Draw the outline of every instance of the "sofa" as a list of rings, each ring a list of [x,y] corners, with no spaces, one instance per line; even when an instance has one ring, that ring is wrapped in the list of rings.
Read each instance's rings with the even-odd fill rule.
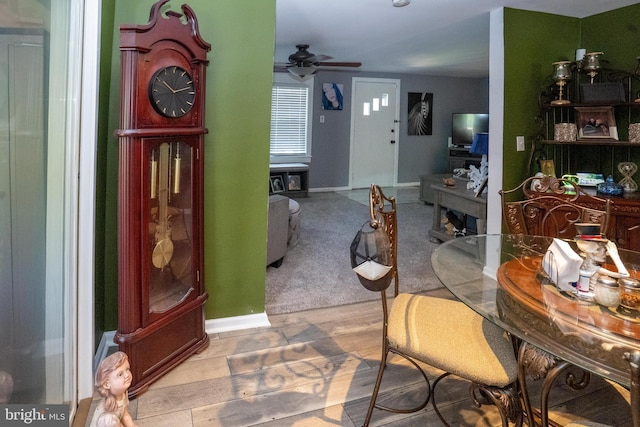
[[[300,204],[294,200],[278,194],[269,196],[268,230],[267,243],[267,266],[280,267],[288,249],[296,245],[298,241],[300,232]]]
[[[268,222],[267,247],[267,266],[280,267],[287,252],[287,245],[289,230],[289,198],[281,195],[269,195]]]

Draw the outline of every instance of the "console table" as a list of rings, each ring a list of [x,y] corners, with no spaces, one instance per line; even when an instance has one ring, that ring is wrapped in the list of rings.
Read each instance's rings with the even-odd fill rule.
[[[434,195],[433,208],[433,221],[432,228],[428,231],[432,241],[436,242],[450,240],[453,236],[446,234],[441,222],[442,218],[442,208],[446,208],[486,221],[487,203],[487,198],[486,194],[482,194],[476,197],[474,190],[468,190],[460,184],[453,187],[448,187],[442,184],[432,184],[431,187]]]

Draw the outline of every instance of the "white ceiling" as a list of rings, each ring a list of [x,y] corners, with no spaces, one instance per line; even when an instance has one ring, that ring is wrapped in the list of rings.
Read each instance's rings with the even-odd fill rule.
[[[333,61],[362,61],[361,71],[376,72],[394,72],[427,75],[445,75],[465,77],[482,77],[488,75],[489,53],[489,15],[491,10],[503,7],[545,12],[581,18],[637,3],[637,0],[411,0],[411,4],[402,8],[392,7],[392,0],[276,0],[276,40],[274,58],[274,63],[285,63],[289,55],[296,51],[295,44],[310,44],[309,52],[333,56]]]

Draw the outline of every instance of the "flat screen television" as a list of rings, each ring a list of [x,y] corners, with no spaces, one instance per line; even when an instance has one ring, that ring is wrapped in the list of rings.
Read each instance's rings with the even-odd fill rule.
[[[465,113],[452,113],[452,136],[451,143],[453,146],[464,147],[470,147],[473,142],[474,135],[479,132],[489,132],[489,114]]]

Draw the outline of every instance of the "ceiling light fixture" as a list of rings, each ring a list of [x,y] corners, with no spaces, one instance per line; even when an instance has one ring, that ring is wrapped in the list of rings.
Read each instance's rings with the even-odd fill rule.
[[[305,81],[309,79],[314,75],[318,68],[312,65],[311,66],[295,67],[289,67],[288,70],[293,76],[295,78],[300,81]]]
[[[406,6],[410,4],[410,0],[392,0],[392,5],[395,7],[402,7]]]

